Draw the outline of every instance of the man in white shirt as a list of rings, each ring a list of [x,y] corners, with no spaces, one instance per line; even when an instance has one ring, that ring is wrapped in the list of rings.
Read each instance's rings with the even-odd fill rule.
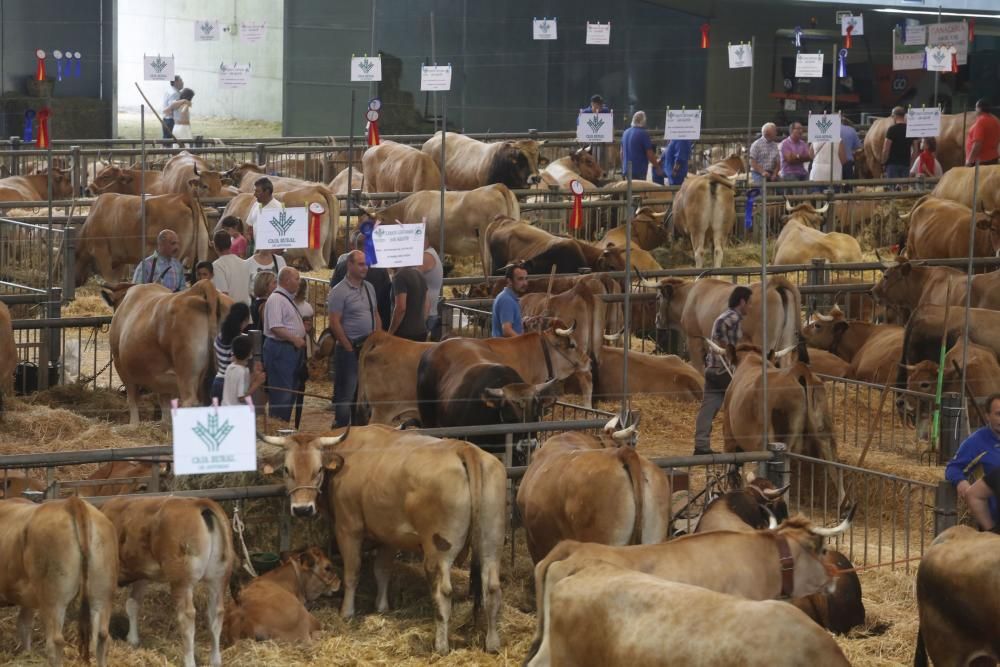
[[[251,208],[246,220],[248,236],[248,240],[255,243],[255,228],[258,220],[273,212],[281,211],[283,205],[273,197],[273,184],[267,177],[262,177],[254,182],[254,195],[256,202]]]
[[[172,103],[178,100],[180,92],[184,86],[183,81],[180,76],[175,76],[170,83],[170,90],[164,97],[164,101],[161,109],[168,109]],[[170,139],[175,121],[172,111],[164,111],[162,118],[163,122],[162,135],[164,139]]]
[[[228,295],[236,302],[250,304],[249,284],[246,278],[247,269],[243,260],[231,252],[231,238],[226,230],[219,230],[214,234],[213,243],[220,257],[212,263],[214,274],[212,280],[217,290]]]

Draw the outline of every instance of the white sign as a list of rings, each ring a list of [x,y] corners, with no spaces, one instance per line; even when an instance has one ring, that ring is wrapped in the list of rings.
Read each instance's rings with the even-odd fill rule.
[[[841,118],[839,113],[827,114],[814,114],[810,113],[808,116],[808,123],[807,128],[809,142],[828,142],[837,143],[841,141],[840,131],[841,127]]]
[[[853,26],[852,36],[860,36],[864,34],[863,14],[856,16],[846,16],[841,19],[842,36],[847,36],[847,26]]]
[[[789,111],[793,111],[797,110],[797,100],[790,98],[785,98],[783,104],[784,110]]]
[[[968,25],[966,21],[950,23],[931,24],[927,26],[927,44],[933,46],[943,46],[956,47],[959,66],[967,65],[968,49]]]
[[[249,84],[251,73],[251,66],[249,62],[245,64],[233,63],[229,65],[221,62],[218,72],[218,84],[221,89],[231,89],[244,88]]]
[[[610,45],[610,37],[611,25],[609,21],[607,24],[594,23],[587,22],[586,44],[591,45]]]
[[[265,22],[241,21],[239,29],[240,33],[241,41],[245,43],[256,43],[264,40],[266,35],[267,23]]]
[[[926,67],[927,71],[938,72],[952,72],[952,55],[955,50],[954,47],[941,46],[925,47],[926,57]]]
[[[382,80],[382,76],[381,57],[377,56],[370,57],[366,56],[351,58],[351,82],[378,82]]]
[[[915,26],[907,26],[905,30],[905,42],[903,33],[897,28],[893,30],[893,63],[892,67],[894,71],[911,70],[920,70],[924,68],[923,61],[925,53],[923,48],[924,40],[916,44],[909,44],[914,38],[912,34],[917,30]],[[920,37],[925,37],[926,31]]]
[[[555,18],[550,19],[545,18],[541,19],[533,19],[533,40],[557,40],[557,22]]]
[[[820,53],[816,54],[798,53],[796,57],[796,62],[795,77],[800,78],[823,78],[823,70],[824,54]]]
[[[747,43],[745,44],[732,44],[728,45],[729,63],[729,69],[753,67],[751,44]]]
[[[576,130],[576,138],[578,142],[589,143],[614,143],[613,113],[587,113],[579,113]]]
[[[421,66],[421,91],[446,91],[450,90],[452,71],[451,65],[446,65],[442,66]]]
[[[393,268],[419,266],[423,263],[424,243],[426,230],[423,223],[416,224],[383,224],[376,226],[372,233],[372,239],[374,244],[377,260],[376,266],[382,268]]]
[[[234,406],[178,408],[172,411],[173,457],[174,472],[179,475],[247,471],[256,470],[257,464],[255,440],[255,410],[249,405]]]
[[[174,77],[174,57],[150,56],[143,56],[144,76],[144,80],[149,81],[171,81]]]
[[[940,135],[942,114],[940,108],[911,108],[907,114],[907,123],[906,138],[936,137]]]
[[[926,44],[927,40],[927,27],[922,25],[918,25],[914,26],[907,26],[905,32],[904,45],[909,46],[922,46]]]
[[[702,112],[700,109],[694,110],[672,110],[668,109],[666,114],[665,123],[665,131],[664,138],[668,140],[677,139],[692,140],[696,140],[700,138]]]
[[[269,250],[299,248],[309,248],[308,215],[305,207],[296,207],[277,210],[261,211],[254,227],[254,231],[257,247]]]
[[[194,21],[194,41],[219,41],[221,32],[220,27],[220,22],[217,20],[204,19]]]

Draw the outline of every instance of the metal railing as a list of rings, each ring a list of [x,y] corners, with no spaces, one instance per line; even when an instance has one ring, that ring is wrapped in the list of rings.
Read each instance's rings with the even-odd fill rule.
[[[46,390],[54,378],[58,384],[71,384],[79,382],[94,388],[116,389],[122,383],[111,361],[108,333],[111,316],[63,318],[58,317],[29,320],[14,320],[15,343],[18,359],[24,369],[34,367],[37,379],[37,389]],[[16,387],[19,391],[25,387]]]

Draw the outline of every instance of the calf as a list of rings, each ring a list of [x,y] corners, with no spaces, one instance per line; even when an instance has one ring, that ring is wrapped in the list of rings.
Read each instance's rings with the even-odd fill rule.
[[[182,636],[185,667],[195,667],[195,610],[193,598],[195,585],[204,581],[207,591],[207,612],[212,639],[211,667],[221,666],[220,637],[223,621],[223,595],[231,573],[234,558],[230,525],[226,514],[217,503],[209,499],[174,497],[116,497],[102,505],[102,512],[111,520],[118,535],[120,567],[119,585],[133,584],[126,608],[129,619],[129,643],[134,647],[139,646],[138,611],[149,581],[168,583],[170,587]]]
[[[228,646],[239,639],[250,638],[260,641],[273,639],[283,641],[311,641],[320,630],[320,622],[305,608],[305,603],[340,590],[341,583],[328,557],[316,546],[292,554],[277,568],[253,580],[240,590],[237,600],[227,607],[223,629],[223,643]]]

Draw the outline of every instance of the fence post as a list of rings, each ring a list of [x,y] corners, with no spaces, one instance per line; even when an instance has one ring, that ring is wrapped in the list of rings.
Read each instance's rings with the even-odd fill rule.
[[[767,450],[772,453],[772,459],[762,463],[766,477],[778,488],[780,488],[787,484],[790,477],[790,472],[788,460],[785,456],[787,448],[785,443],[774,442],[767,445]]]
[[[263,165],[266,173],[267,149],[266,145],[262,143],[258,143],[255,147],[257,165]]]
[[[811,267],[808,271],[807,276],[807,285],[824,286],[829,284],[829,271],[827,268],[827,260],[823,258],[813,258],[811,261]],[[821,306],[830,306],[829,302],[831,298],[829,294],[823,294],[819,295],[813,294],[807,306],[807,312],[811,311],[815,311]]]
[[[961,428],[963,422],[960,418],[963,407],[959,393],[949,392],[942,394],[940,428],[941,433],[938,463],[942,465],[947,463],[954,455],[965,436],[964,429]]]
[[[20,175],[19,160],[15,155],[11,160],[10,167],[10,175],[15,176]],[[10,139],[12,152],[20,149],[22,141],[20,136],[12,136]]]
[[[75,253],[78,240],[76,227],[68,223],[64,228],[62,245],[63,251],[62,263],[63,265],[63,296],[67,301],[75,299]]]
[[[78,197],[82,195],[82,186],[81,182],[83,170],[82,165],[81,150],[81,146],[77,145],[73,145],[69,148],[72,152],[72,171],[73,189],[74,197]],[[67,228],[72,221],[67,220]]]
[[[934,535],[936,536],[948,528],[957,525],[958,512],[957,511],[957,493],[953,485],[949,481],[942,480],[938,482],[935,494],[934,517]]]

